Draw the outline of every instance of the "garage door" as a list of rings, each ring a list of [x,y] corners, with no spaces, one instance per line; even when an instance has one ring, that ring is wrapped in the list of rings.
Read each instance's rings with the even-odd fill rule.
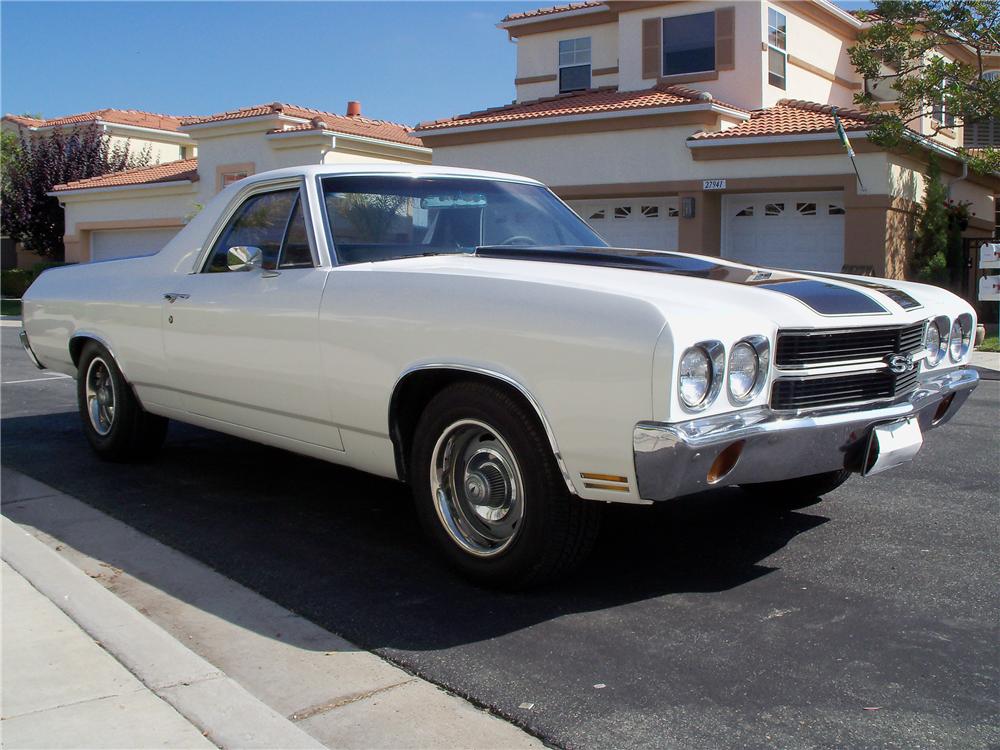
[[[760,194],[726,195],[723,200],[723,257],[741,261],[752,265],[831,272],[841,272],[844,260],[844,227],[845,211],[841,192],[798,192]]]
[[[588,222],[593,229],[612,246],[619,247],[665,250],[676,250],[678,246],[678,203],[676,198],[625,198],[612,200],[568,201],[569,205]]]
[[[93,230],[90,237],[91,259],[95,261],[134,256],[154,254],[163,248],[180,230],[176,227],[166,228],[108,230]]]

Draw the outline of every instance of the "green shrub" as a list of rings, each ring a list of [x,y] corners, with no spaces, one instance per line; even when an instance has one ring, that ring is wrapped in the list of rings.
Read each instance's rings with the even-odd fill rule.
[[[0,292],[4,297],[13,298],[21,298],[36,276],[33,270],[21,269],[12,269],[10,270],[0,271]]]

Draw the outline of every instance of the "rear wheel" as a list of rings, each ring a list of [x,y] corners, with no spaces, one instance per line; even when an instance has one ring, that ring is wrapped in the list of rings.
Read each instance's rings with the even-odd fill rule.
[[[813,504],[824,495],[836,489],[848,480],[852,474],[849,470],[844,469],[781,481],[741,485],[742,489],[756,499],[777,507],[791,508],[802,507]]]
[[[534,413],[503,389],[483,383],[469,382],[448,386],[430,401],[418,423],[411,455],[411,480],[421,525],[454,568],[479,583],[510,589],[540,584],[564,574],[580,562],[592,549],[599,527],[601,506],[572,496],[567,489],[546,436]]]
[[[96,342],[90,341],[83,347],[78,366],[77,390],[79,410],[84,431],[91,445],[101,458],[117,461],[126,461],[147,458],[156,453],[165,438],[168,422],[165,418],[150,414],[144,410],[107,349]]]

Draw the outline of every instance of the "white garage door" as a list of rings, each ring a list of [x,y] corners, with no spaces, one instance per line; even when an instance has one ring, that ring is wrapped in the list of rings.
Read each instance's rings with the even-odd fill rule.
[[[150,255],[159,251],[178,233],[179,227],[165,228],[106,230],[92,230],[90,239],[91,259],[95,261],[142,255]]]
[[[841,272],[844,260],[844,224],[845,210],[841,192],[798,192],[757,194],[725,195],[723,202],[723,257],[755,265],[782,268],[831,272]]]
[[[616,247],[667,250],[676,250],[678,246],[678,198],[623,198],[611,200],[568,201],[569,205],[588,222],[593,229],[612,246]]]

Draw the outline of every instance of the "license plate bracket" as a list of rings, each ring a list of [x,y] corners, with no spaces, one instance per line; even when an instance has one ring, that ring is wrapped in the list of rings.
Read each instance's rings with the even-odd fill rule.
[[[912,417],[873,427],[870,434],[861,473],[864,476],[880,473],[910,461],[919,452],[923,441],[921,429],[916,418]]]

